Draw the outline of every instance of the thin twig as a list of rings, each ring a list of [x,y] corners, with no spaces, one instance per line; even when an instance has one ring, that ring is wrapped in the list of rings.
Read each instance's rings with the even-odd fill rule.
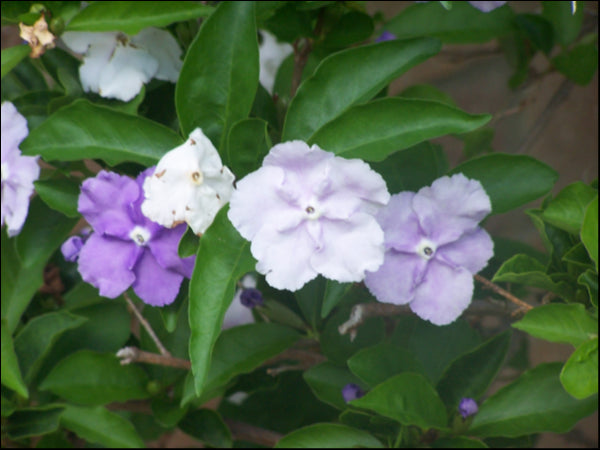
[[[327,358],[321,354],[313,351],[294,348],[286,349],[286,350],[265,362],[264,365],[271,365],[278,362],[288,360],[297,361],[297,364],[285,364],[272,368],[267,369],[267,374],[274,376],[286,371],[293,370],[306,370],[314,366],[327,360]]]
[[[229,419],[223,419],[231,431],[233,439],[239,441],[244,441],[256,443],[268,447],[274,447],[283,436],[283,435],[272,431],[250,425],[249,424]]]
[[[478,274],[474,274],[474,278],[488,288],[492,290],[518,306],[519,306],[519,310],[523,310],[528,311],[534,308],[533,306],[523,301],[518,298],[494,283],[490,281]]]
[[[290,98],[293,98],[302,80],[302,74],[312,47],[311,39],[299,39],[293,43],[294,55],[294,67],[290,92]]]
[[[126,292],[123,295],[126,301],[141,324],[148,333],[154,342],[158,349],[161,355],[166,356],[171,356],[170,352],[166,349],[155,333],[150,325],[143,316],[137,308]]]
[[[136,347],[124,347],[117,352],[116,355],[121,361],[122,366],[135,362],[145,363],[165,366],[190,370],[191,368],[191,363],[187,360],[174,357],[170,355],[163,355],[144,351]]]
[[[351,311],[350,318],[338,327],[338,331],[342,335],[349,333],[351,342],[356,336],[358,327],[367,319],[371,317],[388,316],[403,314],[411,311],[406,305],[398,305],[386,303],[375,303],[366,303],[354,305]]]

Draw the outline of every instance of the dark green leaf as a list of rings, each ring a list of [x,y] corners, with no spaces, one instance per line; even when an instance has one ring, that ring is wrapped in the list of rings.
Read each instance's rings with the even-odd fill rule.
[[[466,133],[458,137],[463,140],[464,144],[463,151],[465,158],[469,159],[473,157],[485,153],[493,152],[492,143],[495,132],[494,128],[488,127],[481,128],[472,132]]]
[[[223,448],[230,448],[232,445],[232,438],[229,430],[218,413],[212,410],[206,409],[201,409],[189,413],[179,422],[178,427],[184,432],[205,443],[210,447]]]
[[[466,176],[480,181],[491,200],[493,214],[500,214],[511,210],[547,194],[552,188],[558,177],[558,173],[545,164],[529,156],[496,153],[479,157],[465,162],[451,170],[449,174],[462,173]]]
[[[312,328],[316,330],[320,328],[321,320],[321,314],[326,285],[326,279],[319,275],[318,277],[305,284],[303,287],[294,293],[299,307],[307,323],[309,323]]]
[[[251,109],[258,83],[258,46],[253,2],[240,2],[222,2],[211,16],[203,23],[197,36],[188,50],[176,87],[175,97],[177,113],[183,133],[187,136],[197,127],[201,127],[205,135],[209,137],[218,150],[224,155],[228,135],[233,124],[247,117]]]
[[[172,23],[200,17],[205,17],[211,14],[213,8],[200,2],[172,1],[167,3],[151,1],[110,1],[108,2],[92,3],[78,13],[68,24],[66,30],[71,31],[122,31],[131,35],[135,35],[144,28],[151,27],[163,27]]]
[[[71,218],[80,217],[77,209],[77,205],[79,193],[79,183],[71,180],[63,179],[57,180],[39,180],[34,182],[35,189],[45,203],[51,208]]]
[[[370,99],[394,79],[421,62],[434,55],[440,50],[440,43],[432,39],[418,39],[407,41],[389,41],[350,49],[338,52],[324,59],[313,74],[301,84],[288,109],[284,126],[282,141],[298,139],[308,141],[320,128],[342,114],[352,106]],[[348,73],[352,73],[352,83],[347,82]],[[372,67],[378,67],[375,72]],[[374,124],[374,119],[368,123]]]
[[[542,215],[543,220],[559,228],[579,236],[585,212],[587,206],[597,195],[597,190],[582,182],[575,182],[562,189],[556,196],[544,209]]]
[[[578,284],[585,286],[588,292],[591,304],[597,308],[598,306],[598,273],[590,269],[588,269],[578,277]]]
[[[459,107],[450,96],[433,85],[425,84],[418,84],[409,87],[402,91],[398,96],[404,98],[414,99],[429,100],[440,102],[452,107],[457,108]]]
[[[1,94],[2,100],[11,100],[31,92],[48,90],[48,86],[45,79],[40,71],[34,65],[31,58],[25,58],[7,74],[1,79]]]
[[[271,143],[267,130],[268,124],[264,120],[255,118],[249,118],[236,123],[230,130],[227,151],[227,162],[225,163],[232,171],[239,180],[249,173],[255,171],[261,166],[263,158],[265,157],[271,147]]]
[[[521,320],[511,325],[533,336],[553,342],[562,342],[569,343],[577,347],[591,338],[598,333],[598,320],[593,318],[585,309],[584,305],[578,304],[568,304],[552,303],[554,304],[543,305],[530,310]]]
[[[3,49],[1,53],[1,78],[2,78],[15,67],[30,53],[31,49],[28,45],[18,45],[9,48]]]
[[[323,297],[323,301],[321,311],[321,319],[327,317],[330,313],[350,290],[352,288],[352,284],[348,283],[342,283],[332,280],[326,280],[325,292]]]
[[[480,127],[490,120],[490,115],[471,115],[463,111],[435,101],[397,98],[384,98],[351,108],[322,127],[309,139],[308,143],[315,143],[324,149],[348,158],[361,158],[368,161],[380,161],[396,151],[404,149],[423,141],[448,134],[468,132]]]
[[[23,397],[28,398],[29,395],[27,387],[23,380],[16,355],[14,349],[11,333],[4,319],[1,319],[1,363],[2,367],[1,376],[1,383],[5,386],[13,390]]]
[[[577,399],[584,399],[598,392],[598,338],[596,337],[579,346],[567,361],[562,370],[560,376],[560,380],[564,388]]]
[[[184,417],[187,412],[187,407],[181,407],[178,400],[166,396],[156,397],[152,400],[151,405],[152,413],[158,423],[162,426],[168,428],[172,428]]]
[[[352,44],[366,40],[372,35],[374,28],[373,19],[368,15],[364,13],[356,11],[350,11],[340,17],[339,21],[333,25],[332,29],[326,34],[323,45],[328,48],[341,48],[349,46]]]
[[[12,439],[20,439],[38,436],[54,432],[58,429],[60,416],[63,410],[62,406],[48,405],[32,408],[26,408],[15,411],[11,416],[6,429],[8,436]]]
[[[312,390],[316,397],[322,401],[331,405],[339,409],[346,409],[346,403],[342,395],[342,390],[347,384],[352,383],[359,385],[363,384],[359,379],[345,368],[327,361],[312,367],[304,372],[303,377]]]
[[[563,255],[562,260],[569,263],[585,268],[592,267],[592,262],[583,244],[580,242],[575,245],[567,252]]]
[[[542,4],[542,16],[551,23],[554,31],[554,37],[559,44],[568,45],[572,43],[578,36],[583,22],[584,12],[584,3],[578,3],[575,12],[572,12],[573,2],[555,1],[544,1]]]
[[[383,445],[374,437],[367,432],[339,424],[325,423],[319,423],[299,429],[285,436],[276,444],[275,448],[347,448],[354,447],[377,448],[383,448]]]
[[[178,253],[179,257],[184,258],[195,255],[197,252],[199,244],[199,236],[194,233],[192,229],[188,226],[178,245]]]
[[[352,406],[371,410],[386,417],[392,418],[404,425],[414,425],[426,430],[430,428],[445,428],[447,424],[447,419],[444,405],[432,385],[421,375],[414,373],[407,372],[395,376],[378,385],[362,397],[351,401]]]
[[[587,207],[584,218],[580,235],[582,243],[583,243],[590,257],[595,263],[596,267],[596,271],[598,271],[598,197],[596,197]]]
[[[577,84],[582,85],[586,85],[592,81],[598,66],[598,53],[597,44],[593,43],[579,45],[569,50],[565,50],[560,54],[553,58],[552,62],[555,68]]]
[[[593,413],[597,408],[597,395],[583,400],[576,400],[563,389],[559,379],[562,363],[539,364],[540,365],[525,373],[517,380],[501,389],[489,398],[481,405],[468,433],[472,435],[483,437],[501,436],[506,437],[517,437],[533,433],[546,432],[563,433],[569,430],[582,418]]]
[[[531,14],[520,14],[515,17],[515,23],[518,28],[528,40],[532,43],[534,47],[542,51],[548,56],[554,45],[554,39],[552,25],[545,19],[539,15]]]
[[[312,33],[311,17],[309,12],[302,11],[298,11],[296,7],[293,3],[286,2],[284,6],[276,10],[274,14],[269,19],[265,21],[265,27],[281,41],[288,42],[292,42],[301,37],[309,37]]]

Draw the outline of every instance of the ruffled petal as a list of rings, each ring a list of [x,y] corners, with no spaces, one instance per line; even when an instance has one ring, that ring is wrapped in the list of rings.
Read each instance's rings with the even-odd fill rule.
[[[411,192],[402,192],[392,196],[388,204],[377,213],[376,218],[383,230],[385,235],[385,244],[386,250],[392,248],[396,250],[410,253],[414,253],[419,243],[423,237],[423,232],[420,227],[418,218],[412,209],[412,203],[415,193]]]
[[[178,254],[178,246],[180,240],[187,228],[185,223],[171,229],[163,229],[154,235],[147,245],[160,266],[166,269],[172,270],[190,279],[192,274],[195,261],[195,256],[184,258],[180,258]]]
[[[104,69],[108,63],[116,47],[116,35],[110,40],[104,39],[90,46],[82,64],[79,69],[80,81],[85,92],[99,93],[100,89],[100,79]]]
[[[456,320],[469,305],[472,298],[474,286],[472,275],[469,271],[463,268],[454,269],[432,258],[427,267],[427,272],[423,281],[415,290],[415,297],[409,305],[413,312],[423,319],[431,322],[436,325],[446,325]]]
[[[1,143],[1,162],[5,163],[6,159],[12,154],[16,154],[20,155],[21,153],[18,147],[23,140],[28,134],[27,121],[18,111],[14,105],[10,102],[4,101],[1,106],[1,133],[0,137]]]
[[[466,234],[456,241],[438,248],[435,257],[448,264],[453,267],[464,267],[473,274],[477,273],[485,267],[494,253],[493,249],[494,247],[493,241],[487,232],[481,228],[478,228],[474,231]]]
[[[67,31],[62,34],[61,38],[68,47],[73,51],[77,53],[84,54],[87,52],[90,46],[115,46],[117,37],[120,33],[116,32],[89,32]]]
[[[134,268],[135,276],[135,280],[132,286],[134,291],[144,302],[153,306],[163,306],[172,303],[175,299],[179,291],[183,276],[174,271],[168,270],[160,266],[150,251],[144,251],[141,257]]]
[[[92,233],[79,253],[78,268],[83,280],[98,288],[102,297],[115,298],[125,291],[135,280],[135,275],[131,269],[135,263],[138,251],[137,246],[133,243],[114,238],[102,236],[98,233]]]
[[[152,27],[149,27],[142,30],[136,35],[131,38],[131,42],[135,45],[141,47],[153,57],[158,63],[158,68],[154,76],[156,78],[162,80],[170,81],[174,83],[177,81],[182,64],[181,57],[182,51],[174,37],[168,31]]]
[[[371,293],[381,302],[397,304],[406,304],[413,300],[415,289],[421,281],[428,262],[416,254],[398,252],[394,250],[390,250],[385,253],[384,262],[376,272],[366,272],[365,284]]]

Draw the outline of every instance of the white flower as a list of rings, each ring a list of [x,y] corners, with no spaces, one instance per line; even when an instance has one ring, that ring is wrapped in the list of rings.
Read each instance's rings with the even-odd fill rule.
[[[196,234],[202,234],[209,227],[218,211],[229,201],[233,190],[234,175],[223,164],[216,149],[200,128],[196,128],[185,143],[165,154],[159,162],[153,175],[145,180],[143,187],[145,198],[141,208],[144,215],[163,226],[171,227],[186,221]]]
[[[1,225],[7,224],[7,234],[11,237],[16,235],[20,232],[28,213],[29,199],[34,190],[34,181],[39,177],[40,169],[37,163],[37,157],[22,156],[18,147],[21,142],[28,134],[26,119],[20,114],[11,102],[3,102],[1,108]]]
[[[272,94],[276,75],[280,65],[287,56],[293,52],[293,47],[287,43],[279,43],[273,35],[261,29],[262,42],[259,48],[259,59],[260,69],[259,80],[262,85],[268,92]]]
[[[84,54],[84,61],[79,70],[81,82],[85,92],[94,92],[105,98],[114,98],[124,101],[129,101],[138,94],[142,86],[153,78],[176,82],[182,65],[180,58],[182,51],[174,37],[165,30],[154,28],[147,28],[131,37],[119,32],[66,32],[61,36],[67,46],[75,52]]]

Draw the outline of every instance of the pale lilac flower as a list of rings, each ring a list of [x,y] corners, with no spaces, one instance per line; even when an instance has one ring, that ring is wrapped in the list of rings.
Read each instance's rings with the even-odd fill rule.
[[[458,411],[464,419],[477,413],[478,411],[478,405],[474,399],[465,397],[461,399],[458,407]]]
[[[227,329],[235,326],[242,325],[254,322],[254,317],[251,309],[262,304],[264,300],[260,291],[256,287],[257,284],[255,276],[247,273],[240,282],[240,287],[235,294],[233,300],[225,314],[222,326],[222,329]]]
[[[380,211],[377,218],[385,233],[385,261],[378,271],[366,273],[365,284],[380,302],[399,304],[408,304],[417,315],[437,325],[444,325],[455,321],[471,302],[473,290],[473,275],[485,267],[493,254],[493,243],[489,235],[477,224],[492,210],[489,198],[478,181],[467,179],[462,173],[450,177],[446,176],[434,181],[431,187],[424,187],[418,193],[402,192],[393,196],[387,207]]]
[[[350,383],[345,385],[342,389],[342,395],[346,403],[361,397],[365,396],[365,392],[358,384]]]
[[[127,102],[140,92],[142,85],[154,78],[167,81],[176,82],[182,65],[180,58],[182,51],[174,37],[167,31],[151,27],[142,30],[134,36],[129,36],[119,32],[66,32],[61,36],[66,45],[74,52],[84,54],[84,61],[79,70],[81,82],[85,92],[94,92],[105,98],[114,98]]]
[[[19,234],[27,217],[30,197],[34,190],[34,181],[38,179],[40,173],[40,169],[37,163],[37,157],[23,156],[19,148],[20,143],[28,135],[27,122],[11,102],[3,102],[1,108],[1,226],[7,225],[8,236],[12,237]]]
[[[145,199],[142,205],[142,212],[150,219],[168,228],[187,222],[195,233],[201,235],[210,226],[219,210],[228,202],[233,190],[234,176],[228,168],[224,166],[216,149],[200,128],[196,128],[185,143],[165,154],[160,160],[153,176],[147,178],[143,186]]]
[[[74,262],[78,259],[81,249],[85,243],[92,231],[90,227],[85,227],[80,231],[79,235],[75,235],[68,238],[61,246],[61,252],[66,260],[70,262]]]
[[[374,41],[377,42],[382,42],[391,40],[395,40],[397,38],[396,35],[386,30],[382,32],[382,34]]]
[[[177,255],[178,243],[186,228],[184,224],[172,229],[167,229],[149,220],[142,214],[140,206],[143,199],[142,184],[145,178],[151,175],[155,168],[150,168],[140,174],[136,180],[110,172],[102,171],[95,177],[84,181],[78,203],[78,210],[94,230],[79,252],[78,268],[83,280],[98,288],[102,296],[113,298],[118,296],[131,286],[136,294],[146,303],[155,306],[162,306],[174,302],[184,277],[190,278],[196,256],[182,259]]]
[[[259,77],[260,84],[272,95],[277,72],[281,64],[293,51],[293,47],[288,43],[279,43],[274,35],[264,30],[261,30],[262,41],[259,47],[259,66],[260,68]]]
[[[491,12],[493,10],[506,4],[506,1],[469,1],[470,4],[477,9],[485,13]]]
[[[327,278],[342,282],[354,282],[363,280],[366,270],[375,271],[384,260],[383,233],[373,214],[390,200],[383,178],[362,161],[357,159],[348,160],[301,141],[292,141],[276,145],[265,158],[262,167],[239,181],[230,201],[229,219],[242,236],[251,241],[251,253],[257,260],[256,270],[265,275],[268,283],[275,288],[296,291],[319,274]]]

